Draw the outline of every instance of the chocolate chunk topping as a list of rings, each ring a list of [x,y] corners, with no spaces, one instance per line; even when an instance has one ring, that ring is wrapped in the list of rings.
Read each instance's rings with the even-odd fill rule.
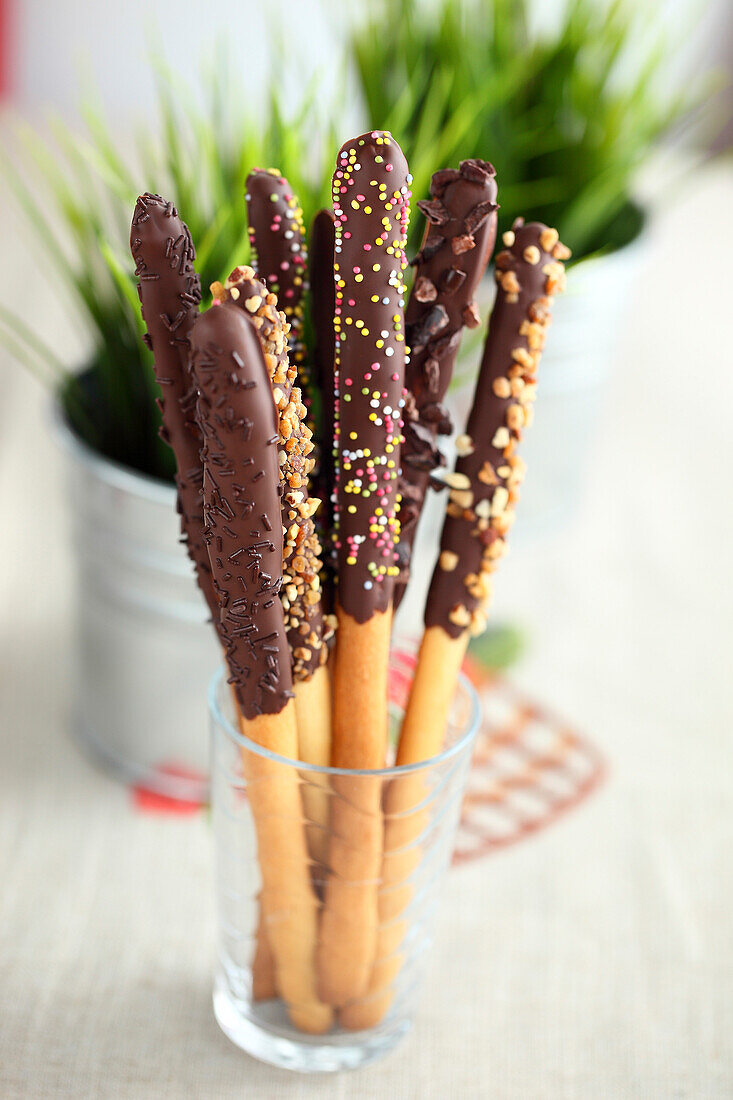
[[[401,541],[407,544],[408,552],[400,554],[403,565],[409,561],[409,551],[428,484],[429,460],[436,466],[438,453],[435,440],[439,434],[450,430],[450,421],[442,407],[465,324],[474,322],[473,299],[494,245],[496,230],[496,185],[494,169],[488,162],[469,160],[462,163],[459,169],[444,169],[434,174],[431,186],[439,217],[446,211],[449,219],[437,225],[429,218],[421,250],[416,258],[416,277],[406,312],[411,359],[406,372],[406,385],[413,397],[419,420],[431,446],[411,427],[403,445],[401,489],[404,496],[407,486],[417,488],[417,506],[401,519]],[[436,297],[425,301],[424,279],[437,289]],[[404,587],[402,582],[395,593],[395,605],[399,603]],[[467,220],[473,217],[473,232],[467,232]],[[428,203],[429,209],[435,217],[436,207]]]
[[[449,295],[456,292],[466,279],[466,272],[460,269],[451,267],[446,270],[441,279],[440,288],[444,295]]]
[[[417,300],[422,303],[432,302],[437,298],[437,289],[433,283],[425,277],[420,276],[416,281],[413,292]]]
[[[459,255],[471,250],[475,247],[475,241],[473,236],[469,234],[464,234],[452,238],[451,243],[452,250],[455,255]]]
[[[431,195],[436,198],[440,198],[448,184],[454,182],[460,178],[461,173],[455,169],[444,169],[438,171],[433,174],[429,190]]]
[[[485,201],[476,205],[467,216],[464,222],[466,233],[473,235],[474,233],[492,213],[496,212],[498,208],[497,204],[489,201]]]
[[[437,235],[430,239],[426,239],[421,249],[409,265],[419,267],[425,264],[437,254],[443,247],[446,242],[442,236]]]
[[[417,206],[433,226],[444,226],[450,221],[451,216],[449,211],[438,198],[433,200],[421,200],[416,203]]]

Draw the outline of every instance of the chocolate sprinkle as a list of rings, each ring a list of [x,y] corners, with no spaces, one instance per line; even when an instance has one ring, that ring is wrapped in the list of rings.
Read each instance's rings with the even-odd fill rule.
[[[201,437],[197,422],[195,393],[188,367],[188,342],[201,297],[199,279],[194,270],[195,251],[188,228],[179,216],[174,205],[158,195],[146,193],[138,198],[131,225],[130,248],[140,280],[138,290],[147,332],[142,339],[153,352],[154,370],[162,394],[158,402],[162,419],[161,438],[173,449],[176,460],[177,509],[181,518],[181,532],[212,618],[218,616],[218,602],[213,588],[209,558],[203,535],[202,500],[203,469],[200,457]]]
[[[197,318],[191,336],[191,364],[198,386],[198,414],[203,436],[204,479],[203,484],[204,536],[209,549],[213,580],[220,610],[217,626],[240,707],[245,718],[282,711],[292,693],[290,654],[279,593],[283,574],[283,538],[280,514],[278,454],[269,442],[277,431],[277,415],[262,349],[252,320],[230,301],[213,307]],[[240,491],[235,495],[225,471],[237,470]],[[237,499],[245,492],[251,506],[242,507]],[[247,480],[246,471],[254,468],[258,472]],[[253,528],[252,513],[260,518]]]

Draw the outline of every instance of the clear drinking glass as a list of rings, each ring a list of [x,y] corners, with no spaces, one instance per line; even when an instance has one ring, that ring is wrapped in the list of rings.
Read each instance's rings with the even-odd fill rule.
[[[390,1052],[410,1027],[418,999],[442,876],[449,865],[479,716],[478,698],[465,677],[459,679],[442,754],[416,765],[367,772],[313,766],[280,757],[253,743],[235,727],[232,700],[224,668],[211,681],[212,764],[211,775],[218,919],[218,956],[213,1000],[217,1022],[235,1044],[260,1060],[302,1072],[333,1071],[361,1066]],[[322,960],[334,967],[337,975],[349,974],[360,958],[370,961],[358,993],[339,1009],[303,1004],[303,988],[322,988]],[[414,666],[414,649],[403,645],[390,658],[390,714],[392,735],[397,734]],[[341,868],[352,851],[356,854],[352,879],[329,876],[329,860],[336,844]],[[376,843],[375,875],[369,875],[357,856]],[[278,867],[258,856],[273,852],[272,843],[283,845]],[[311,1034],[302,1028],[314,1026],[321,1033]],[[340,904],[341,919],[333,921]]]

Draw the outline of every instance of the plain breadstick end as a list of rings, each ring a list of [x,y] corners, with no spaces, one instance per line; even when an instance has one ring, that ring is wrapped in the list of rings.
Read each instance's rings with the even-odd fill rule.
[[[296,681],[294,686],[298,736],[298,758],[308,764],[328,767],[331,750],[331,677],[327,665],[320,666],[309,680]],[[327,775],[303,770],[301,774],[301,790],[306,823],[307,843],[313,866],[316,886],[323,877],[328,855],[329,797],[329,780]]]
[[[416,669],[400,734],[396,764],[401,765],[418,763],[438,754],[442,750],[451,707],[455,693],[458,677],[466,652],[470,635],[466,630],[455,639],[438,626],[426,629],[420,648]]]
[[[311,1034],[323,1034],[329,1031],[333,1024],[333,1012],[329,1006],[319,1002],[301,1006],[289,1006],[288,1013],[293,1025],[300,1031]]]

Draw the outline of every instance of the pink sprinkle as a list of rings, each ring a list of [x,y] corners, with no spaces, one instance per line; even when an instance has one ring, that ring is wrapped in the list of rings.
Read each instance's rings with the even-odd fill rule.
[[[394,373],[392,376],[392,380],[396,382],[397,381],[399,380],[399,377],[397,373]],[[403,395],[405,391],[403,389]]]
[[[353,384],[353,380],[350,378],[346,378],[345,380],[344,378],[345,385],[350,386]]]
[[[373,362],[370,369],[374,370],[378,370],[379,368],[379,363],[377,362]]]
[[[370,251],[372,246],[368,243],[363,244],[363,250],[366,251]]]
[[[385,170],[388,172],[392,171],[393,167],[392,165],[388,163],[388,164],[385,165]]]
[[[353,269],[353,273],[355,274],[359,274],[360,272],[360,267],[356,266],[354,266]]]
[[[356,194],[356,199],[360,201],[365,201],[366,196],[362,194]]]
[[[290,265],[287,261],[282,261],[280,264],[280,269],[284,271],[288,270]]]
[[[349,239],[351,237],[351,233],[350,231],[346,231],[342,234],[345,239]],[[342,220],[345,224],[346,220],[346,217],[345,216]]]
[[[355,305],[356,304],[354,299],[350,299],[348,300],[348,304],[350,307],[354,307]]]

